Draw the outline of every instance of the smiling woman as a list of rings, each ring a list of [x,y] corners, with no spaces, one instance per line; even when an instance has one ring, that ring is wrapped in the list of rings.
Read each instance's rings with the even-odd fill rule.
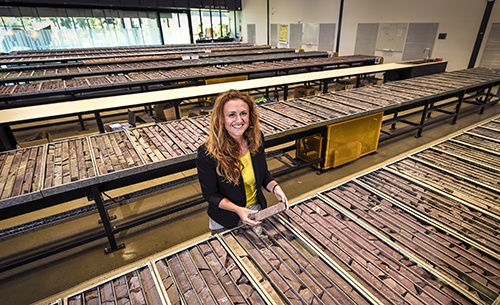
[[[196,165],[203,196],[208,202],[209,226],[213,234],[241,224],[256,225],[260,223],[248,217],[254,212],[267,207],[267,203],[262,188],[274,193],[277,199],[288,207],[288,201],[284,192],[271,175],[267,167],[265,156],[263,135],[260,131],[258,112],[256,105],[251,97],[236,90],[230,90],[219,95],[215,102],[211,119],[209,136],[203,145],[199,147]]]

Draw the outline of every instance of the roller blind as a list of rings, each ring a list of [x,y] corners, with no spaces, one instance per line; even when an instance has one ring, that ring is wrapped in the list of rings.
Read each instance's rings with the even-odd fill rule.
[[[319,25],[319,29],[318,50],[321,51],[333,51],[334,49],[335,36],[336,32],[335,33],[336,24],[334,23],[320,23]]]
[[[275,46],[279,45],[278,44],[278,40],[279,34],[278,36],[279,31],[278,30],[278,24],[271,24],[270,27],[270,45]]]
[[[289,47],[292,48],[301,48],[302,46],[302,24],[290,24],[289,29]]]
[[[407,37],[405,44],[404,51],[402,59],[405,60],[421,59],[428,56],[431,57],[433,48],[437,33],[438,27],[438,23],[410,23],[409,25]],[[429,48],[429,51],[425,50]]]
[[[254,24],[247,24],[247,42],[251,44],[255,44],[256,42],[256,25]]]
[[[377,36],[378,34],[379,23],[369,23],[367,24],[358,24],[355,45],[355,49],[354,54],[373,55],[375,54]]]

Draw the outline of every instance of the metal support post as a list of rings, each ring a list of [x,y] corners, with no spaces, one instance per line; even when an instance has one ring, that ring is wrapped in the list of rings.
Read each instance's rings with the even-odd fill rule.
[[[421,119],[420,122],[418,126],[419,126],[416,136],[414,136],[418,138],[421,137],[423,132],[423,128],[425,124],[425,122],[428,112],[430,102],[431,101],[427,100],[424,106],[424,110],[423,108]]]
[[[492,89],[493,84],[489,84],[491,85],[489,86],[483,100],[481,101],[482,107],[481,106],[479,114],[483,114],[484,112],[484,110],[488,102],[488,100],[492,97],[490,96]]]
[[[465,96],[465,91],[463,91],[460,95],[458,99],[457,104],[455,107],[455,109],[452,120],[451,124],[453,125],[457,123],[456,122],[458,118],[458,114]]]
[[[103,225],[110,247],[111,248],[105,248],[105,254],[107,254],[123,248],[126,246],[123,244],[117,245],[114,235],[113,229],[111,225],[110,219],[106,209],[99,190],[97,185],[92,185],[91,187],[92,195],[98,209],[100,215],[100,219]]]
[[[16,149],[17,145],[17,142],[13,133],[9,125],[0,125],[0,151],[3,151]]]
[[[394,123],[391,124],[390,130],[395,130],[396,128],[397,120],[398,116],[398,112],[395,112],[393,115]]]
[[[100,133],[105,133],[105,131],[102,119],[100,114],[99,111],[94,111],[94,115],[96,119],[96,120]]]
[[[78,114],[78,118],[80,126],[82,131],[86,130],[84,123],[84,122],[83,118],[81,114]]]
[[[323,94],[328,93],[328,84],[329,80],[327,79],[322,81],[323,85],[322,88],[322,92],[325,93]]]

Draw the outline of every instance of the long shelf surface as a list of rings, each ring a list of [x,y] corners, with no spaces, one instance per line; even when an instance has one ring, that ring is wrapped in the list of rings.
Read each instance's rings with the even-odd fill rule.
[[[30,111],[26,111],[21,108],[0,109],[0,123],[5,124],[26,121],[43,119],[60,116],[116,109],[124,109],[130,107],[199,97],[215,95],[230,89],[243,90],[247,90],[322,80],[327,80],[349,76],[364,75],[407,68],[413,66],[408,64],[393,63],[387,64],[356,67],[279,76],[269,77],[258,79],[220,83],[201,86],[194,86],[128,94],[125,96],[121,95],[86,99],[30,106]]]
[[[145,180],[150,173],[180,166],[193,167],[197,147],[204,139],[208,131],[209,116],[205,115],[161,123],[155,125],[49,143],[39,146],[3,152],[0,155],[0,208],[5,218],[9,209],[16,210],[29,203],[30,209],[37,209],[35,202],[44,201],[57,204],[52,198],[76,192],[80,196],[91,187],[107,184],[111,182],[131,183],[133,177],[142,175]],[[259,106],[260,117],[266,143],[286,142],[306,135],[320,132],[328,125],[376,113],[422,104],[427,101],[449,98],[469,91],[482,90],[500,83],[500,74],[498,70],[477,68],[424,76],[408,81],[391,82],[380,85],[330,93],[281,102],[270,103]],[[189,96],[204,95],[211,89],[214,94],[231,88],[244,90],[252,86],[249,81],[211,85],[206,88],[174,89],[178,98],[184,94]],[[76,105],[89,107],[89,101],[84,105],[78,102],[67,103],[68,109],[54,108],[54,111],[70,111],[81,112],[82,109],[74,109]],[[105,99],[108,106],[113,103],[122,106],[128,103],[118,97]],[[179,146],[175,156],[165,154],[165,142],[169,146]],[[314,76],[308,74],[301,77],[296,75],[286,76],[294,81]],[[97,109],[104,109],[100,98],[91,102]],[[332,73],[342,74],[338,71],[323,71],[325,77],[332,77]],[[362,67],[358,71],[364,73],[374,67]],[[35,117],[39,115],[35,105],[31,111]],[[158,93],[146,94],[153,100]],[[431,88],[428,83],[440,84]],[[271,77],[270,82],[279,81]]]

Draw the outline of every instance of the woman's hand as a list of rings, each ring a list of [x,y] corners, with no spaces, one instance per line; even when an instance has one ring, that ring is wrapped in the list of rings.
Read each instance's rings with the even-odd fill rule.
[[[236,213],[238,214],[242,223],[245,224],[252,226],[258,225],[262,222],[258,221],[256,221],[248,216],[255,213],[258,211],[249,209],[242,207],[240,207]]]
[[[252,210],[245,207],[242,207],[235,204],[228,199],[227,198],[223,198],[219,204],[219,208],[226,210],[231,211],[237,214],[243,224],[247,224],[248,225],[253,226],[257,225],[261,223],[260,221],[256,221],[250,218],[249,219],[249,215],[254,213],[258,211]]]
[[[287,198],[284,192],[280,186],[281,185],[277,185],[273,188],[273,192],[274,194],[278,200],[279,201],[284,203],[286,207],[287,211],[289,208],[289,203]]]

